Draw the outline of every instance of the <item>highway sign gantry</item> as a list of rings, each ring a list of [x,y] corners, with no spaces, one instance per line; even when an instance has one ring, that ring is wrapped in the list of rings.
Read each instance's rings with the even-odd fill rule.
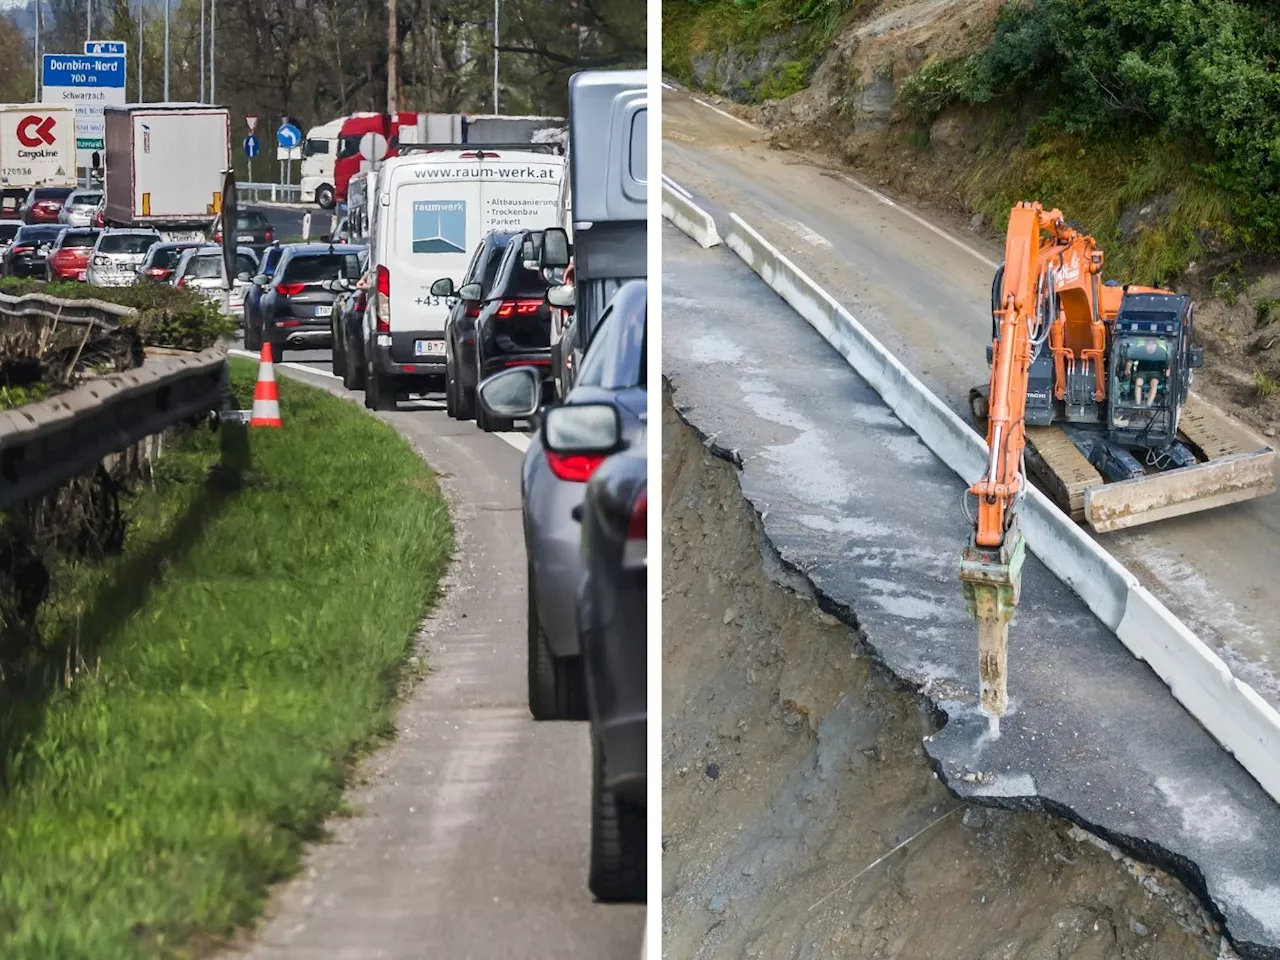
[[[42,102],[74,107],[76,111],[77,164],[81,166],[90,166],[93,151],[103,151],[105,132],[104,106],[126,104],[126,57],[122,55],[81,54],[77,55],[45,54],[42,63]]]

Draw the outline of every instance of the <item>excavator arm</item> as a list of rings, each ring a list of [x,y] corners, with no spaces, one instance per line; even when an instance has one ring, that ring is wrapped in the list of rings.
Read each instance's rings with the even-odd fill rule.
[[[1055,349],[1062,340],[1065,311],[1060,305],[1061,286],[1081,295],[1091,323],[1097,323],[1093,280],[1102,261],[1091,240],[1066,225],[1059,210],[1044,211],[1039,203],[1021,203],[1012,210],[1007,232],[1003,275],[993,313],[995,327],[988,404],[988,462],[983,476],[969,488],[977,500],[977,515],[972,536],[963,554],[960,575],[969,612],[978,620],[980,710],[997,719],[1007,711],[1007,664],[1008,628],[1018,601],[1026,549],[1015,507],[1027,483],[1023,456],[1026,443],[1024,419],[1030,366],[1034,349]]]

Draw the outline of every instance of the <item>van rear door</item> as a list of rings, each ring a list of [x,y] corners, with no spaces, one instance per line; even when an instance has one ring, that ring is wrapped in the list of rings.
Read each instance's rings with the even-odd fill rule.
[[[390,276],[390,325],[393,333],[412,331],[428,338],[442,336],[448,305],[444,299],[430,295],[431,283],[444,276],[459,282],[477,245],[488,230],[536,229],[556,225],[563,160],[554,155],[465,151],[438,155],[398,170],[391,205],[389,272]],[[422,357],[395,357],[400,362],[411,362]]]

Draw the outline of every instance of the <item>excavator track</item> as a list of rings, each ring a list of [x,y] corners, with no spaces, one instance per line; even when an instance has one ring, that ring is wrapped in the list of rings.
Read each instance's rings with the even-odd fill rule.
[[[1192,392],[1184,406],[1179,423],[1181,439],[1204,461],[1194,466],[1150,474],[1139,479],[1108,483],[1059,427],[1027,427],[1025,455],[1028,471],[1039,487],[1078,523],[1086,524],[1098,532],[1108,532],[1264,496],[1276,490],[1273,450],[1239,423]],[[971,390],[970,403],[975,424],[986,433],[987,385]]]

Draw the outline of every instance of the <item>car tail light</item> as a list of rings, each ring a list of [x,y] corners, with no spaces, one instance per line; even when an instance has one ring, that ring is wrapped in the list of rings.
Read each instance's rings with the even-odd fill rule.
[[[290,283],[280,283],[277,287],[278,292],[285,296],[290,297],[301,294],[305,288],[305,284],[300,282],[294,282]]]
[[[221,230],[214,231],[213,241],[216,243],[222,243],[222,234]]]
[[[17,253],[29,253],[34,252],[36,246],[27,244],[22,244],[20,245],[16,245],[12,248],[12,252]]]
[[[547,450],[546,457],[549,465],[553,473],[558,479],[569,482],[578,482],[585,483],[596,469],[606,458],[602,455],[574,454],[558,454]]]
[[[162,279],[168,275],[169,271],[164,268],[153,267],[146,270],[145,275],[153,278]]]
[[[542,300],[515,300],[513,301],[503,301],[495,311],[495,315],[502,318],[509,318],[513,316],[526,316],[536,314],[542,305]]]
[[[178,279],[176,283],[176,287],[182,288],[186,286],[188,278],[184,276]]]
[[[273,242],[274,238],[274,234],[272,230],[268,229],[265,233],[265,242],[269,243]]]
[[[357,313],[364,313],[366,309],[366,296],[363,291],[353,298],[353,311]]]
[[[624,547],[622,564],[625,569],[639,569],[647,566],[647,488],[641,490],[632,506],[632,510],[628,528],[627,538]]]
[[[376,288],[380,298],[376,303],[376,329],[378,333],[390,333],[389,317],[390,279],[389,269],[384,265],[378,265],[376,272]]]

